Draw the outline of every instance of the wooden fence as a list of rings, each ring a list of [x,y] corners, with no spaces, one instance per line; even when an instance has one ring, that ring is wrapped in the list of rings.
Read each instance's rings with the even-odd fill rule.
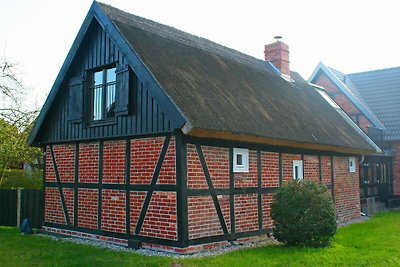
[[[0,226],[20,226],[22,222],[25,218],[28,218],[33,228],[41,228],[44,218],[44,201],[43,190],[12,189],[0,189]]]

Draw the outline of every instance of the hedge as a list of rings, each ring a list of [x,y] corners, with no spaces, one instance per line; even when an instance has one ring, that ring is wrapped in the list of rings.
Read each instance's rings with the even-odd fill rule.
[[[0,174],[0,189],[14,189],[18,188],[29,189],[42,189],[42,178],[43,174],[42,170],[32,170],[31,173],[28,173],[23,170],[18,170],[12,169],[14,170],[5,170],[4,174]]]

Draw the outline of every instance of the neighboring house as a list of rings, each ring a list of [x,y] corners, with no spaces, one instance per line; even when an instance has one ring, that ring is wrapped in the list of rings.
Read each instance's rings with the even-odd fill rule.
[[[326,91],[359,127],[366,133],[384,150],[384,154],[378,154],[367,156],[363,160],[360,171],[360,190],[362,202],[365,203],[367,199],[372,198],[386,204],[390,204],[400,197],[400,67],[349,74],[345,74],[319,63],[309,80],[310,82],[323,87]]]
[[[45,216],[44,229],[49,232],[99,239],[135,247],[140,246],[186,253],[206,249],[267,234],[273,225],[269,213],[273,193],[285,181],[296,179],[310,179],[326,184],[332,192],[339,222],[349,222],[360,218],[358,167],[358,156],[374,153],[379,149],[341,110],[330,105],[331,100],[321,91],[308,84],[298,74],[290,72],[287,45],[279,42],[266,46],[266,57],[279,66],[283,74],[269,62],[259,60],[215,43],[122,11],[100,3],[94,2],[60,71],[29,138],[31,144],[43,147],[46,152],[45,163]]]

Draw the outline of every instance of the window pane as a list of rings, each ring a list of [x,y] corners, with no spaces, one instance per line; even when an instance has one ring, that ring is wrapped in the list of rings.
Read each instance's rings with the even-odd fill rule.
[[[117,81],[116,80],[116,68],[110,68],[112,69],[108,69],[107,72],[107,80],[106,82],[108,83]]]
[[[97,71],[99,72],[95,72],[94,75],[94,86],[97,86],[103,84],[103,71]]]
[[[243,166],[243,155],[241,154],[237,154],[236,165],[241,166]]]
[[[114,82],[112,82],[107,84],[107,89],[106,94],[107,92],[106,99],[106,112],[107,118],[109,118],[114,117],[115,99],[115,89],[116,83]]]
[[[103,117],[103,108],[102,110],[103,102],[102,96],[103,94],[103,88],[102,84],[98,85],[93,88],[93,120],[101,120]]]
[[[100,71],[93,72],[92,91],[92,120],[101,120],[108,119],[114,117],[115,96],[116,78],[116,68],[109,69],[104,69]]]

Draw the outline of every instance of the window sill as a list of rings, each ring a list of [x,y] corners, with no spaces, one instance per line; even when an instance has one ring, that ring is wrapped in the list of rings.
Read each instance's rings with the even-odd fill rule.
[[[114,119],[104,120],[93,121],[87,122],[86,127],[88,128],[93,127],[104,126],[115,125],[117,123],[116,118],[112,118]]]

